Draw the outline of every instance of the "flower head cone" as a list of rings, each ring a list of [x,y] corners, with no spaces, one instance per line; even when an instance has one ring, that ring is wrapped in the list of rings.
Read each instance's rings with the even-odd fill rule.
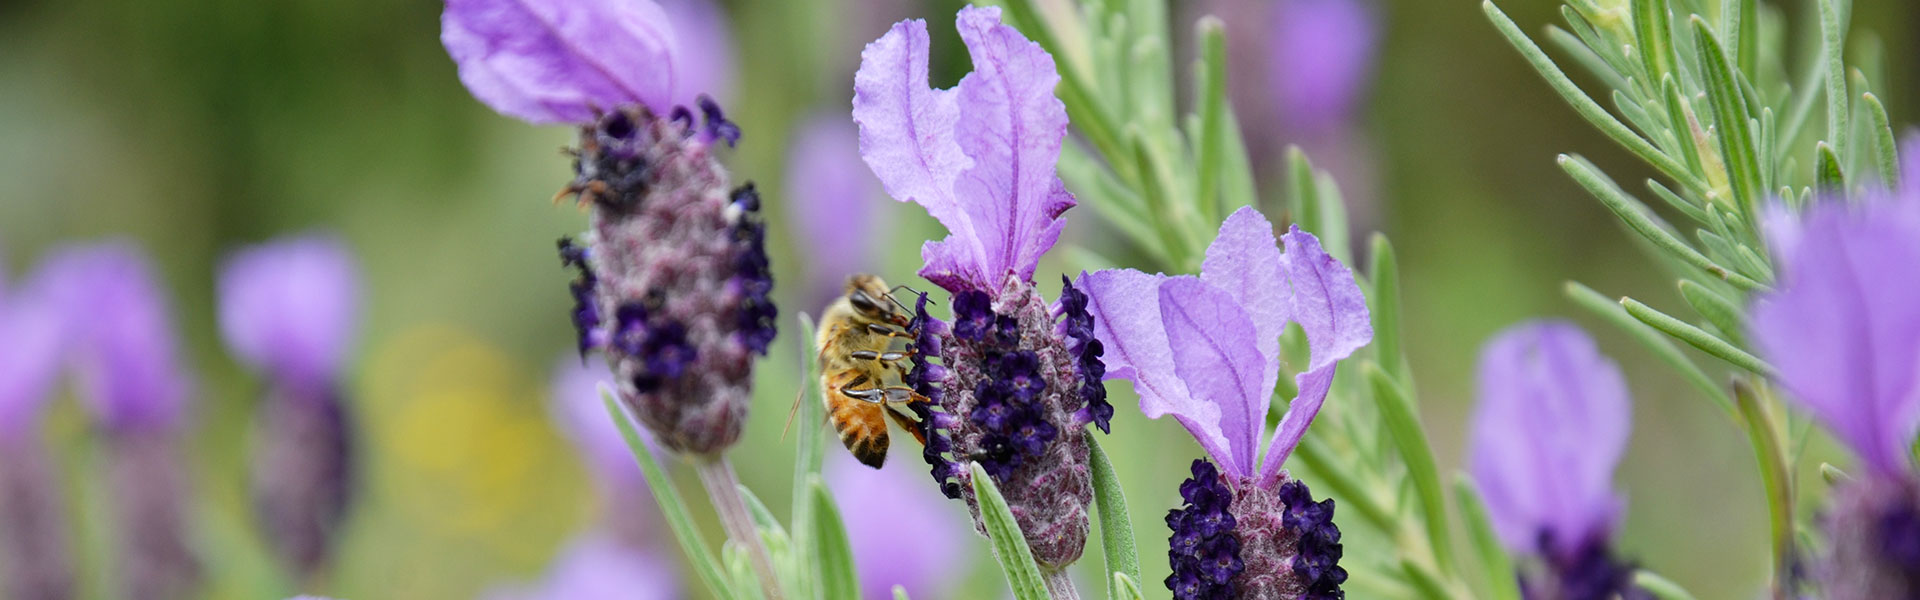
[[[1611,543],[1621,504],[1611,484],[1613,471],[1626,447],[1631,420],[1627,387],[1616,366],[1599,353],[1592,339],[1573,324],[1550,321],[1518,325],[1493,338],[1482,353],[1479,369],[1479,402],[1474,414],[1470,456],[1472,472],[1481,489],[1490,519],[1503,544],[1517,556],[1530,557],[1537,568],[1521,579],[1529,598],[1544,600],[1644,599],[1645,592],[1632,585],[1632,566],[1614,559]]]
[[[571,289],[580,351],[602,350],[613,369],[619,396],[666,449],[692,454],[715,454],[737,442],[747,413],[753,356],[765,353],[775,333],[770,275],[759,214],[761,199],[751,183],[736,188],[716,156],[719,143],[735,144],[742,134],[712,99],[701,95],[692,106],[670,104],[692,64],[685,53],[706,46],[688,43],[663,8],[651,1],[520,2],[458,0],[444,12],[442,38],[473,95],[501,112],[537,123],[570,123],[580,125],[579,144],[573,149],[575,177],[560,195],[576,197],[591,215],[589,231],[559,244],[562,263],[579,271]]]
[[[359,274],[347,247],[336,238],[310,234],[240,250],[227,260],[219,282],[222,333],[238,359],[266,375],[266,392],[255,414],[250,485],[254,508],[270,546],[291,569],[305,579],[315,576],[330,558],[356,486],[356,450],[351,422],[342,393],[341,372],[353,335],[358,307]]]
[[[902,21],[865,49],[855,83],[853,116],[860,125],[861,155],[893,199],[918,203],[950,230],[950,236],[924,245],[922,276],[950,292],[954,320],[949,327],[926,318],[922,304],[914,325],[922,338],[913,379],[936,406],[917,406],[929,442],[925,454],[949,497],[964,497],[979,516],[965,464],[978,463],[995,480],[1011,507],[1038,562],[1057,569],[1080,557],[1088,528],[1086,505],[1091,499],[1085,425],[1106,429],[1111,410],[1100,385],[1100,345],[1091,339],[1091,316],[1069,288],[1059,308],[1049,305],[1032,280],[1040,256],[1055,243],[1065,222],[1059,216],[1075,203],[1054,172],[1068,124],[1063,104],[1052,94],[1059,77],[1050,54],[999,20],[999,9],[969,7],[959,12],[956,25],[976,68],[951,89],[937,90],[928,86],[928,35],[924,21]],[[920,370],[924,358],[937,354],[944,368]]]
[[[1199,276],[1168,276],[1128,270],[1106,270],[1082,275],[1075,287],[1085,289],[1107,360],[1107,377],[1132,381],[1147,417],[1174,416],[1212,458],[1196,460],[1181,490],[1183,506],[1169,513],[1171,575],[1165,582],[1176,598],[1339,598],[1346,573],[1337,563],[1343,553],[1332,500],[1314,502],[1304,482],[1292,479],[1281,467],[1318,412],[1329,392],[1338,363],[1371,340],[1372,332],[1364,297],[1350,271],[1322,249],[1317,239],[1295,227],[1276,241],[1272,226],[1256,209],[1244,208],[1230,216],[1209,248]],[[1260,446],[1271,396],[1280,374],[1280,336],[1289,322],[1298,323],[1308,339],[1310,362],[1294,378],[1299,390],[1262,455]]]
[[[1920,427],[1920,301],[1920,185],[1920,140],[1909,136],[1900,154],[1905,160],[1902,190],[1870,192],[1854,203],[1828,198],[1797,217],[1779,209],[1769,216],[1765,232],[1782,268],[1779,288],[1754,303],[1751,321],[1756,346],[1776,370],[1775,379],[1788,395],[1861,459],[1861,476],[1836,490],[1824,521],[1831,547],[1812,571],[1826,596],[1835,600],[1920,597],[1920,478],[1911,449]]]

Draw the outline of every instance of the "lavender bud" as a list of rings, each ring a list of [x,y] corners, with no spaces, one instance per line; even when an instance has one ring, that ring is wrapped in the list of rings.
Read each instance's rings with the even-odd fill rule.
[[[250,490],[255,511],[270,547],[305,580],[316,576],[331,555],[339,526],[345,519],[355,487],[355,451],[348,417],[338,395],[329,389],[306,393],[281,391],[269,395],[258,409],[255,426],[256,436],[252,456]]]
[[[1334,504],[1331,499],[1315,502],[1304,482],[1282,476],[1274,487],[1260,485],[1258,478],[1229,477],[1222,474],[1205,458],[1195,460],[1191,468],[1192,477],[1180,486],[1184,507],[1170,511],[1166,521],[1171,531],[1169,557],[1174,572],[1165,580],[1175,599],[1229,598],[1240,599],[1332,600],[1345,597],[1340,587],[1348,573],[1337,564],[1343,553],[1340,530],[1333,521]]]
[[[562,194],[575,194],[590,209],[591,229],[577,242],[564,240],[559,244],[563,263],[581,271],[571,286],[576,305],[573,316],[582,352],[596,348],[604,351],[616,375],[620,395],[660,443],[673,451],[703,454],[719,452],[737,441],[747,414],[753,355],[764,355],[775,333],[776,309],[770,299],[772,281],[764,248],[765,226],[759,221],[760,197],[751,184],[735,189],[713,153],[715,141],[736,142],[740,132],[710,100],[700,101],[700,120],[683,107],[664,120],[642,105],[626,106],[582,127],[575,163],[577,177]]]
[[[0,453],[7,457],[0,461],[0,596],[25,600],[65,600],[75,597],[74,573],[65,528],[65,505],[59,495],[60,485],[42,445],[35,435],[0,437]]]
[[[1071,563],[1081,556],[1089,526],[1086,507],[1092,498],[1086,432],[1089,402],[1079,364],[1084,353],[1073,353],[1054,327],[1054,315],[1031,282],[1010,277],[996,302],[984,291],[968,290],[953,297],[955,322],[935,347],[946,367],[936,399],[940,412],[917,406],[928,437],[927,457],[944,492],[966,498],[980,531],[985,531],[964,463],[977,461],[994,479],[1012,510],[1038,563],[1055,569]],[[926,322],[922,307],[914,321]]]
[[[120,597],[136,600],[169,600],[194,597],[202,575],[201,565],[186,540],[187,527],[186,478],[171,432],[131,430],[107,438],[109,458],[109,475],[114,491],[112,502],[121,546],[116,567],[121,585]]]
[[[1867,477],[1850,483],[1836,490],[1823,523],[1831,546],[1816,567],[1815,578],[1829,600],[1906,599],[1920,597],[1920,483],[1909,477]]]

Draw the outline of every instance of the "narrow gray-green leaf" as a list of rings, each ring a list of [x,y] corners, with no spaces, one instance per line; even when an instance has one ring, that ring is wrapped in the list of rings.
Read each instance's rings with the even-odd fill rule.
[[[1198,188],[1195,200],[1207,213],[1211,222],[1226,216],[1223,203],[1217,195],[1223,173],[1223,162],[1226,114],[1227,110],[1226,87],[1227,72],[1224,33],[1224,25],[1216,18],[1209,16],[1199,20],[1196,25],[1201,53],[1200,69],[1196,77],[1201,85],[1198,112],[1200,119],[1200,140],[1198,145],[1197,178]]]
[[[1671,40],[1670,13],[1667,0],[1632,0],[1632,7],[1635,32],[1645,73],[1658,82],[1663,75],[1672,72],[1674,60]]]
[[[859,597],[860,589],[850,545],[841,516],[831,495],[818,475],[811,477],[807,485],[813,497],[815,514],[813,537],[815,546],[812,550],[819,562],[820,597],[829,600],[853,600]]]
[[[1724,296],[1702,285],[1690,280],[1681,280],[1678,285],[1682,297],[1729,341],[1737,345],[1744,345],[1744,313],[1735,303]]]
[[[1117,591],[1117,599],[1122,600],[1143,600],[1143,595],[1141,589],[1134,579],[1123,573],[1114,572],[1109,585]]]
[[[1704,183],[1671,157],[1663,153],[1635,133],[1578,88],[1531,39],[1526,36],[1513,21],[1490,0],[1486,0],[1481,7],[1499,31],[1547,81],[1549,85],[1585,119],[1591,124],[1665,175],[1693,190],[1705,190]]]
[[[1417,493],[1429,543],[1442,570],[1451,569],[1453,563],[1451,538],[1444,495],[1437,465],[1412,401],[1391,376],[1370,361],[1362,362],[1362,372],[1369,381],[1384,426],[1390,432]]]
[[[1566,282],[1564,290],[1569,299],[1629,333],[1655,356],[1679,372],[1685,379],[1718,405],[1731,418],[1737,419],[1737,413],[1732,401],[1725,391],[1679,350],[1668,337],[1631,316],[1614,300],[1577,282]]]
[[[1815,174],[1816,188],[1823,191],[1833,192],[1845,190],[1846,186],[1844,174],[1842,170],[1841,163],[1832,146],[1823,141],[1816,144],[1816,161]]]
[[[902,585],[896,585],[892,588],[892,592],[894,600],[910,600],[908,593]]]
[[[1343,464],[1335,464],[1335,458],[1338,453],[1327,447],[1319,436],[1311,435],[1303,438],[1292,457],[1300,460],[1314,473],[1319,475],[1320,481],[1312,485],[1318,486],[1324,483],[1334,495],[1341,497],[1344,503],[1339,506],[1352,508],[1360,514],[1364,520],[1378,531],[1397,534],[1401,525],[1391,510],[1382,505],[1356,477],[1354,470]]]
[[[1748,107],[1736,77],[1734,68],[1705,20],[1695,15],[1691,21],[1697,53],[1703,69],[1703,82],[1715,116],[1714,120],[1722,158],[1726,165],[1728,178],[1736,201],[1749,214],[1755,213],[1762,190],[1757,155]]]
[[[1874,163],[1878,170],[1884,186],[1890,189],[1899,189],[1899,177],[1900,171],[1897,155],[1897,145],[1886,109],[1877,96],[1869,92],[1863,94],[1862,98],[1868,119],[1869,137]]]
[[[1661,82],[1670,128],[1685,164],[1695,172],[1704,172],[1704,164],[1694,137],[1694,124],[1691,120],[1692,116],[1691,106],[1684,97],[1678,84],[1672,76],[1668,76]]]
[[[1764,361],[1734,346],[1725,340],[1678,319],[1650,307],[1633,298],[1620,298],[1620,304],[1633,317],[1650,326],[1735,366],[1763,376],[1770,376],[1773,371]]]
[[[1634,585],[1652,594],[1659,600],[1695,600],[1694,596],[1679,585],[1653,572],[1645,570],[1637,570],[1634,575]]]
[[[811,345],[815,334],[815,325],[810,315],[802,311],[798,316],[800,331],[798,338],[801,381],[794,418],[798,423],[792,491],[790,523],[793,546],[802,549],[804,559],[817,560],[819,555],[813,552],[813,493],[807,483],[821,471],[824,453],[824,425],[823,407],[817,395],[815,354]],[[806,594],[818,594],[816,575],[820,570],[818,564],[808,563],[795,567],[795,588]]]
[[[1371,239],[1371,264],[1368,274],[1369,282],[1373,295],[1371,303],[1374,336],[1373,343],[1377,359],[1383,369],[1404,384],[1408,379],[1402,354],[1400,325],[1401,315],[1401,303],[1396,255],[1390,242],[1384,234],[1376,232]]]
[[[1822,462],[1819,468],[1823,480],[1831,486],[1840,485],[1852,480],[1851,476],[1846,473],[1838,467],[1826,462]]]
[[[650,491],[663,513],[676,540],[697,574],[717,598],[732,600],[738,596],[718,561],[706,549],[706,545],[676,488],[639,436],[635,427],[621,406],[606,389],[602,387],[601,392],[605,409],[613,420],[640,466]],[[748,578],[755,583],[749,588],[758,589],[757,579]]]
[[[1576,156],[1560,155],[1559,162],[1563,169],[1619,217],[1633,230],[1665,252],[1685,262],[1708,272],[1744,289],[1756,289],[1761,285],[1747,277],[1717,264],[1685,243],[1651,217],[1641,203],[1626,194],[1613,182],[1584,159]]]
[[[1847,23],[1841,18],[1838,5],[1841,0],[1817,0],[1820,16],[1821,46],[1821,59],[1824,64],[1827,105],[1827,142],[1834,148],[1845,153],[1849,148],[1846,137],[1849,131],[1850,96],[1847,92],[1846,72],[1843,60],[1843,53]]]
[[[1096,437],[1088,433],[1087,438],[1090,450],[1089,457],[1096,507],[1098,512],[1103,549],[1107,572],[1123,574],[1138,579],[1140,570],[1135,537],[1126,500],[1112,465]],[[1109,597],[1115,600],[1121,599],[1116,588],[1109,588]]]
[[[1489,600],[1521,600],[1515,570],[1509,555],[1500,541],[1471,478],[1464,474],[1458,474],[1454,482],[1454,495],[1471,543],[1482,571],[1481,586],[1489,595]]]
[[[979,505],[980,517],[986,528],[996,557],[1007,577],[1009,585],[1017,600],[1050,600],[1041,570],[1032,556],[1023,534],[1008,505],[989,476],[977,462],[969,462],[971,479]]]

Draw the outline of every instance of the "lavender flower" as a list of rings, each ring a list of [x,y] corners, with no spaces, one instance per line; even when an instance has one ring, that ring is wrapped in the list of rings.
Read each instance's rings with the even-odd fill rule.
[[[853,115],[861,130],[861,154],[893,199],[920,204],[952,232],[945,240],[924,244],[922,276],[951,292],[955,321],[950,331],[918,315],[922,340],[914,378],[922,393],[938,400],[938,408],[915,405],[924,426],[934,476],[949,497],[965,497],[978,518],[978,507],[963,463],[978,462],[998,483],[1040,564],[1057,570],[1080,557],[1088,527],[1086,506],[1091,497],[1084,426],[1091,423],[1106,431],[1111,411],[1100,383],[1100,344],[1091,339],[1091,320],[1069,286],[1058,307],[1049,307],[1032,280],[1040,256],[1056,242],[1064,223],[1060,215],[1076,203],[1054,172],[1068,122],[1064,107],[1052,94],[1059,77],[1051,55],[999,20],[999,9],[968,7],[959,12],[956,25],[976,68],[951,89],[935,90],[928,85],[928,36],[924,21],[902,21],[865,49],[855,81]],[[939,353],[943,370],[921,370],[927,356]]]
[[[32,286],[26,290],[0,289],[0,347],[0,456],[7,457],[0,461],[0,596],[25,600],[63,600],[76,596],[75,572],[64,525],[67,521],[60,480],[36,428],[56,377],[66,340],[62,315]]]
[[[182,598],[194,596],[201,576],[199,562],[187,540],[187,474],[177,452],[178,437],[185,423],[190,384],[175,355],[176,344],[162,293],[145,257],[128,244],[108,243],[63,249],[48,260],[50,293],[73,327],[69,333],[81,387],[80,397],[106,432],[108,481],[114,490],[111,507],[118,520],[120,559],[117,564],[120,597],[145,600]]]
[[[805,121],[795,134],[787,155],[788,167],[786,181],[796,235],[808,241],[805,290],[811,305],[824,306],[841,294],[849,273],[872,272],[877,266],[872,258],[888,238],[885,207],[874,202],[880,193],[879,186],[858,155],[858,131],[841,116],[818,115]]]
[[[497,588],[482,596],[487,600],[664,600],[683,597],[675,570],[668,561],[654,553],[634,548],[615,539],[588,534],[575,539],[556,561],[544,579],[537,584],[518,588]]]
[[[712,456],[737,441],[746,415],[753,355],[764,354],[775,333],[770,274],[759,213],[761,199],[751,183],[736,189],[715,155],[715,142],[737,143],[741,132],[709,97],[701,96],[694,107],[669,107],[684,46],[665,12],[651,1],[509,2],[502,0],[452,0],[443,16],[443,39],[471,92],[500,112],[536,123],[580,124],[580,143],[573,151],[576,177],[560,194],[575,197],[590,210],[590,231],[559,243],[562,263],[579,270],[571,289],[580,351],[603,350],[616,372],[620,395],[664,447],[681,452]]]
[[[356,451],[342,392],[341,371],[355,327],[359,286],[357,270],[348,249],[337,238],[310,234],[244,249],[227,259],[219,280],[221,330],[237,359],[267,376],[267,387],[255,417],[249,484],[254,508],[271,549],[302,578],[312,579],[329,560],[355,486]]]
[[[1273,5],[1268,50],[1267,78],[1283,128],[1311,138],[1349,127],[1371,78],[1378,34],[1373,7],[1364,0],[1281,0]]]
[[[696,106],[700,95],[709,95],[724,104],[733,99],[735,68],[735,51],[728,16],[719,3],[709,0],[657,0],[675,34],[677,46],[671,54],[675,80],[673,106]]]
[[[1920,470],[1916,470],[1911,449],[1920,426],[1920,327],[1920,185],[1920,138],[1910,137],[1903,148],[1906,187],[1896,192],[1876,191],[1851,204],[1836,200],[1818,203],[1799,219],[1777,210],[1767,222],[1767,235],[1782,267],[1780,288],[1756,301],[1752,311],[1753,340],[1776,371],[1776,380],[1790,396],[1859,456],[1866,471],[1861,479],[1837,489],[1824,523],[1832,546],[1813,573],[1829,599],[1920,598]]]
[[[1177,598],[1338,598],[1347,572],[1336,564],[1342,553],[1332,499],[1314,503],[1305,484],[1288,476],[1282,466],[1323,404],[1339,362],[1372,340],[1366,302],[1350,272],[1322,249],[1317,238],[1296,228],[1280,238],[1282,253],[1264,216],[1249,206],[1228,217],[1207,252],[1199,277],[1152,275],[1130,270],[1105,270],[1082,275],[1075,286],[1088,294],[1097,339],[1108,349],[1108,378],[1131,380],[1149,419],[1172,414],[1196,439],[1212,460],[1197,459],[1180,491],[1185,505],[1169,513],[1172,574],[1165,582]],[[1288,322],[1298,323],[1307,337],[1311,361],[1294,379],[1299,390],[1268,445],[1263,466],[1259,449],[1271,396],[1280,374],[1280,337]]]
[[[1496,336],[1483,350],[1479,370],[1479,404],[1474,415],[1470,462],[1497,535],[1514,554],[1538,558],[1542,571],[1522,581],[1528,598],[1556,600],[1598,600],[1647,598],[1645,593],[1632,585],[1633,568],[1612,558],[1609,545],[1618,519],[1620,501],[1612,489],[1612,473],[1625,448],[1631,424],[1628,391],[1617,367],[1598,352],[1593,341],[1578,327],[1566,322],[1548,321],[1518,325]]]
[[[941,505],[944,499],[939,493],[917,484],[906,471],[867,469],[843,453],[826,467],[826,478],[842,515],[914,514],[911,534],[904,533],[897,524],[883,519],[861,518],[844,519],[861,580],[861,598],[889,598],[895,585],[903,586],[913,598],[938,597],[938,591],[947,590],[966,569],[959,559],[968,553],[965,537],[967,525]]]

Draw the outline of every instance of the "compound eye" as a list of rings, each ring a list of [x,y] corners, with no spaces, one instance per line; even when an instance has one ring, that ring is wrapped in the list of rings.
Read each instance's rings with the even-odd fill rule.
[[[865,314],[872,314],[880,311],[881,307],[868,295],[863,291],[855,290],[848,297],[851,305],[859,312]]]

